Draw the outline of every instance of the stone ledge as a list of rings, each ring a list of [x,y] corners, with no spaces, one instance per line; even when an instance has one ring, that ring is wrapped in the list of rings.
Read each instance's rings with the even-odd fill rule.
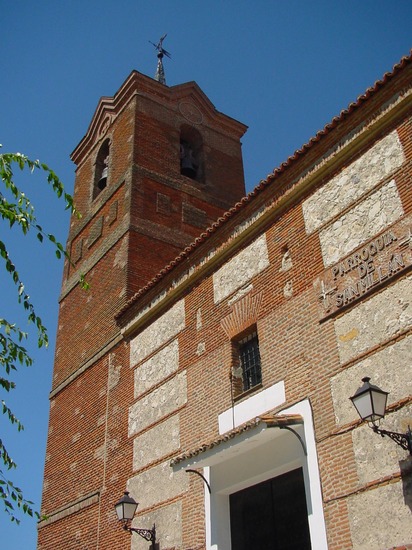
[[[95,504],[99,502],[100,492],[98,491],[84,496],[68,505],[55,511],[46,518],[38,523],[38,530],[50,524],[60,520],[68,516],[86,508]]]

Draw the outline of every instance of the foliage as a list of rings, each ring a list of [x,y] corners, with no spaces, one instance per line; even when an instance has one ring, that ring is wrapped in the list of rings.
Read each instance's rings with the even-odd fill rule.
[[[65,200],[65,208],[79,216],[74,206],[72,196],[65,191],[62,183],[54,172],[45,164],[30,159],[19,153],[0,154],[0,175],[1,179],[0,198],[0,221],[26,236],[29,231],[35,231],[37,240],[41,243],[49,241],[52,245],[58,259],[65,257],[70,259],[63,245],[57,241],[53,234],[46,233],[37,221],[34,208],[29,199],[15,183],[13,168],[32,171],[39,170],[45,174],[48,183],[57,197]],[[15,388],[15,384],[11,378],[18,366],[31,366],[33,361],[23,344],[29,334],[22,331],[18,325],[2,317],[0,312],[0,391],[9,392]],[[6,472],[15,468],[16,465],[7,450],[4,443],[0,438],[0,501],[12,521],[20,523],[16,512],[20,511],[31,516],[40,517],[33,507],[33,503],[25,499],[22,490],[7,479]],[[6,243],[0,239],[0,258],[4,263],[5,272],[9,275],[16,291],[17,301],[27,317],[28,322],[33,324],[37,333],[37,344],[39,348],[48,346],[47,329],[38,315],[7,249]],[[2,413],[11,424],[19,431],[23,430],[22,424],[7,405],[5,401],[1,400]],[[82,276],[81,283],[83,287],[88,287]]]

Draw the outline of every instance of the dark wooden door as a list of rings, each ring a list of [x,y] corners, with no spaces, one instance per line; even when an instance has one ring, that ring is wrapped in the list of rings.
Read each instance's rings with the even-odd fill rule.
[[[302,468],[300,468],[230,495],[230,514],[232,550],[310,550],[311,548]]]

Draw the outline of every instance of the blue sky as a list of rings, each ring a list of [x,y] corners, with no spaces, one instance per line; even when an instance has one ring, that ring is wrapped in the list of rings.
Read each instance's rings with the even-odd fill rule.
[[[248,191],[304,143],[408,53],[411,46],[412,3],[408,0],[311,0],[220,0],[198,1],[82,0],[2,1],[1,6],[2,31],[0,36],[1,60],[0,142],[4,151],[19,151],[49,164],[60,176],[69,191],[73,188],[74,166],[68,157],[86,131],[100,96],[112,96],[133,69],[153,77],[156,67],[156,55],[149,41],[156,42],[162,34],[169,33],[163,45],[173,56],[165,61],[167,84],[173,85],[195,80],[208,96],[217,109],[248,125],[249,129],[243,140],[244,166]],[[21,276],[49,331],[51,343],[48,350],[36,351],[36,338],[30,339],[28,345],[36,361],[31,369],[24,369],[16,376],[17,390],[7,399],[25,426],[25,431],[19,434],[8,427],[4,417],[0,417],[0,435],[19,467],[14,478],[29,498],[40,504],[54,348],[62,265],[48,246],[38,246],[33,238],[18,239],[15,232],[0,226],[0,239],[8,242]],[[40,223],[65,243],[69,216],[39,176],[19,176],[19,180],[36,206]],[[30,550],[36,547],[36,523],[27,517],[17,528],[0,512],[0,529],[8,550]],[[13,290],[0,267],[0,316],[18,317]]]

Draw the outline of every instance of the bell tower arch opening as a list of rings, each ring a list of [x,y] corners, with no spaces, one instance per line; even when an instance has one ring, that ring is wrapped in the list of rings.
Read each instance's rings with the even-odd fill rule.
[[[200,133],[197,129],[184,124],[180,131],[180,170],[181,174],[192,179],[202,183],[204,182],[204,159],[203,140]]]
[[[110,140],[108,137],[101,145],[96,157],[95,166],[94,178],[93,193],[92,197],[93,201],[107,185],[109,164],[110,150]]]

